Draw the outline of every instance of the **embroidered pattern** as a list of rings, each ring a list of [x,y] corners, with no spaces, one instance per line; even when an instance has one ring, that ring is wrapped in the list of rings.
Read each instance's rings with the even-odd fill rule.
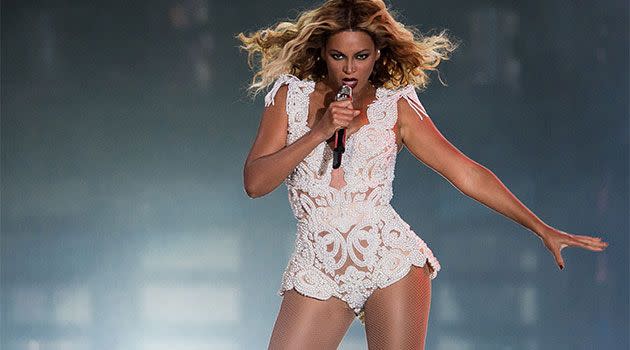
[[[376,99],[367,109],[368,123],[346,139],[346,149],[341,167],[346,185],[340,188],[331,187],[332,152],[325,142],[317,146],[294,170],[285,180],[290,204],[297,221],[297,231],[294,251],[284,272],[278,296],[293,288],[302,294],[322,300],[335,296],[346,302],[363,323],[363,307],[366,300],[376,288],[384,288],[404,277],[413,265],[422,267],[427,261],[432,268],[431,279],[436,277],[441,265],[423,240],[414,233],[406,222],[402,220],[390,204],[393,193],[392,185],[397,152],[396,135],[392,129],[397,121],[397,101],[404,97],[420,118],[427,115],[412,85],[398,90],[377,89]],[[301,79],[291,75],[282,75],[265,98],[265,106],[273,105],[275,94],[282,85],[288,84],[286,107],[288,119],[287,145],[293,143],[309,130],[307,123],[310,95],[314,90],[315,82]]]

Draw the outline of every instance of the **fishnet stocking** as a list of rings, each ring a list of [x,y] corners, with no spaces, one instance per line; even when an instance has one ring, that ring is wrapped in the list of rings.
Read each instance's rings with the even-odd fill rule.
[[[429,275],[429,263],[422,268],[413,266],[407,276],[391,285],[382,289],[377,289],[368,299],[365,305],[365,328],[369,350],[393,349],[408,350],[424,349],[430,307],[431,289],[431,281]]]
[[[345,302],[335,297],[325,300],[320,300],[304,296],[292,289],[286,291],[273,329],[268,349],[272,350],[289,349],[302,349],[306,350],[315,349],[319,350],[336,349],[353,321],[355,315]]]

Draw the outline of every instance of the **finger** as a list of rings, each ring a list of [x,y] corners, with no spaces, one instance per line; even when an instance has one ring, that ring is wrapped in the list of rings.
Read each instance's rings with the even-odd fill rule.
[[[360,112],[360,110],[349,108],[347,108],[336,106],[331,109],[332,114],[338,114],[349,115],[353,116],[359,114]]]
[[[561,270],[564,268],[564,262],[563,258],[561,254],[561,249],[563,248],[562,244],[559,249],[555,250],[553,250],[553,254],[555,258],[556,262]]]
[[[585,245],[596,249],[600,249],[602,250],[606,248],[609,244],[606,242],[581,242]]]
[[[604,242],[600,242],[575,238],[569,242],[569,246],[573,246],[582,248],[594,251],[601,251],[605,249],[607,247],[608,243]]]
[[[609,244],[606,242],[601,240],[601,238],[598,238],[587,236],[574,235],[573,238],[578,241],[587,244],[597,246],[606,246]]]
[[[610,244],[609,243],[604,241],[592,239],[584,238],[578,238],[580,242],[595,247],[604,248],[608,246]]]
[[[596,245],[591,244],[578,241],[573,241],[575,242],[571,242],[570,246],[575,247],[581,248],[593,251],[600,251],[604,249],[606,247],[603,247]]]
[[[335,114],[333,118],[336,121],[347,123],[351,122],[354,118],[354,115],[350,114],[345,114],[339,113],[341,114]]]
[[[336,111],[336,113],[340,114],[353,116],[360,113],[360,110],[354,109],[344,108]]]
[[[594,242],[601,242],[601,238],[600,237],[596,237],[581,235],[573,235],[573,237],[577,239],[589,241]]]
[[[345,108],[343,109],[352,108],[352,101],[350,100],[345,100],[341,101],[335,101],[330,104],[331,106]]]
[[[602,244],[584,244],[584,248],[587,249],[594,251],[603,251],[609,245],[606,243]]]
[[[345,111],[336,112],[332,115],[334,119],[346,119],[350,121],[360,114],[360,111],[352,110],[347,110]]]

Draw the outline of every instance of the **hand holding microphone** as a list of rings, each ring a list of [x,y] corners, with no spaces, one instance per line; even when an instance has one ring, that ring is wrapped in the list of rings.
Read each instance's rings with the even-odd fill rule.
[[[322,141],[333,142],[333,147],[341,151],[345,146],[345,129],[354,118],[360,114],[360,110],[354,109],[351,102],[352,96],[352,88],[344,85],[335,97],[335,101],[331,102],[323,116],[317,119],[310,130],[320,136]],[[332,166],[338,165],[334,160]],[[339,131],[341,131],[342,137],[339,137]],[[341,139],[341,144],[337,141]]]
[[[333,169],[339,168],[341,164],[342,155],[345,151],[345,128],[339,128],[334,135],[335,139],[333,153]],[[342,85],[338,93],[336,94],[335,101],[343,101],[348,100],[352,98],[352,88],[347,85]]]

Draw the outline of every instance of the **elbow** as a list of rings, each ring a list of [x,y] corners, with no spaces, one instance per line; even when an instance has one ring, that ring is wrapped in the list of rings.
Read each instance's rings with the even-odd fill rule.
[[[244,189],[247,195],[251,198],[256,198],[264,196],[273,191],[278,185],[273,181],[275,180],[269,178],[269,174],[265,174],[260,171],[256,171],[256,169],[251,167],[245,167],[243,175],[244,185]]]
[[[256,192],[251,192],[246,189],[245,191],[248,197],[252,199],[254,199],[260,197],[260,195],[255,193]]]
[[[258,185],[257,187],[252,180],[248,181],[247,177],[246,176],[244,183],[244,189],[248,197],[252,198],[252,199],[260,197],[264,195],[260,189]]]
[[[253,199],[256,198],[260,197],[264,195],[264,193],[263,193],[252,186],[245,185],[244,187],[245,191],[248,196],[249,197]]]
[[[251,173],[248,168],[247,164],[246,164],[243,170],[243,187],[247,196],[253,199],[259,197],[260,197],[260,195],[256,185],[252,178]]]
[[[263,183],[262,183],[254,178],[246,171],[244,173],[244,189],[247,195],[252,199],[264,196],[267,192],[264,191],[263,187]]]

